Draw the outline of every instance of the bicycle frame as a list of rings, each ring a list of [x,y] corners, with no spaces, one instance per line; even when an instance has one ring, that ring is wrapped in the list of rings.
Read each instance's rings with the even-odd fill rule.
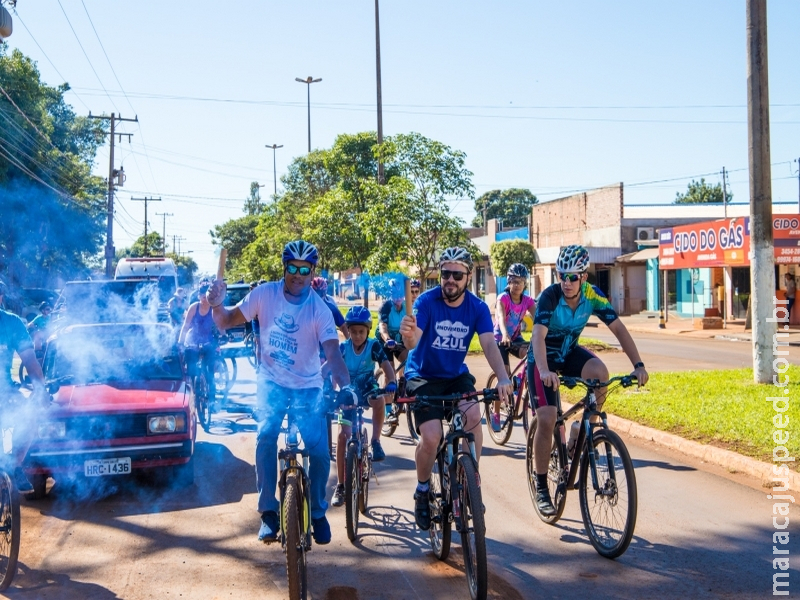
[[[575,453],[569,464],[569,469],[566,483],[568,488],[577,489],[577,478],[580,461],[580,449],[584,448],[587,442],[592,447],[594,429],[598,427],[607,428],[607,417],[605,411],[598,411],[595,393],[593,389],[588,389],[583,399],[574,405],[565,413],[562,410],[560,392],[557,396],[557,417],[556,424],[559,429],[561,442],[566,452],[567,444],[565,430],[565,421],[582,410],[581,425],[575,445]],[[593,488],[598,489],[596,465],[596,459],[593,452],[589,452],[589,459]],[[591,417],[599,416],[600,422],[592,422]]]

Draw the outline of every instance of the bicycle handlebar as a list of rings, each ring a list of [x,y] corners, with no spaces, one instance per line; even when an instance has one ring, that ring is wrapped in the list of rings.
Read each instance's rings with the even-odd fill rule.
[[[588,389],[594,389],[606,387],[614,383],[619,382],[622,387],[629,387],[638,383],[637,378],[630,375],[619,376],[613,377],[606,382],[602,382],[598,379],[583,379],[579,377],[574,377],[559,375],[559,379],[568,389],[572,389],[579,384]]]
[[[364,402],[382,395],[395,393],[386,390],[386,388],[381,388],[379,389],[372,390],[364,395]],[[336,409],[348,410],[357,408],[362,405],[337,405]]]
[[[455,404],[463,400],[475,398],[482,402],[489,402],[497,400],[499,396],[496,389],[492,388],[486,388],[482,390],[459,394],[443,395],[421,395],[406,397],[399,397],[396,401],[400,404],[427,404],[435,402],[442,402]]]

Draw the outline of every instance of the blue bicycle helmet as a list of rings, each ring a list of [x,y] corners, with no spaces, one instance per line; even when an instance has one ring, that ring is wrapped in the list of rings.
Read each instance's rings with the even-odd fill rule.
[[[317,264],[319,258],[317,248],[312,244],[303,240],[296,240],[286,244],[283,251],[282,260],[284,264],[292,260],[305,261],[314,266]]]
[[[528,269],[524,265],[520,263],[515,263],[510,265],[507,272],[507,277],[517,277],[527,279],[529,275]]]
[[[372,324],[371,312],[366,308],[362,306],[352,306],[345,315],[345,323],[348,327],[352,325],[365,325],[371,332]]]

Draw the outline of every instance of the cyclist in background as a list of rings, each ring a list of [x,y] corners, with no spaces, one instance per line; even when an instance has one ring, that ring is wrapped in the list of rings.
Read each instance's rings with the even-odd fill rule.
[[[34,403],[36,400],[49,402],[49,397],[44,387],[44,378],[41,367],[36,358],[32,341],[22,320],[16,315],[0,308],[0,405],[3,416],[13,427],[12,439],[13,477],[19,493],[29,493],[35,490],[25,475],[21,465],[36,434],[38,415],[38,410]],[[13,358],[15,351],[29,374],[33,387],[33,394],[27,399],[13,383],[10,375]],[[0,306],[2,308],[7,289],[5,282],[0,278]]]
[[[211,308],[206,297],[210,285],[204,284],[198,288],[198,302],[190,305],[186,313],[183,324],[178,337],[178,345],[185,348],[184,354],[187,371],[192,380],[198,375],[197,367],[198,362],[202,362],[202,367],[205,371],[209,390],[209,400],[213,402],[216,397],[216,391],[214,377],[214,363],[217,347],[217,332],[212,314]]]
[[[324,277],[315,277],[312,281],[311,287],[324,301],[331,311],[336,326],[341,332],[345,339],[349,339],[349,334],[347,325],[345,321],[344,317],[332,297],[327,294],[328,282]]]
[[[390,279],[388,283],[390,299],[386,300],[379,309],[379,320],[378,337],[384,344],[385,351],[390,360],[396,359],[401,363],[407,359],[408,350],[404,344],[400,329],[400,325],[405,313],[405,295],[403,287],[396,279]]]
[[[189,305],[187,298],[186,290],[182,287],[178,287],[173,296],[168,300],[167,307],[171,323],[174,328],[180,328],[183,324],[186,311]]]
[[[43,347],[49,335],[51,320],[52,307],[49,302],[43,301],[39,306],[40,314],[33,319],[27,326],[27,330],[31,335],[34,345],[34,350],[39,354],[43,349]]]
[[[526,267],[519,263],[514,263],[507,270],[507,286],[497,299],[495,307],[495,315],[494,336],[499,348],[507,372],[510,376],[509,354],[522,359],[527,352],[528,344],[522,337],[522,326],[524,317],[528,313],[533,319],[534,315],[535,300],[525,293],[529,273]],[[495,402],[491,420],[493,431],[501,431],[500,402]]]
[[[375,375],[376,365],[383,370],[387,384],[385,390],[391,395],[396,389],[396,382],[394,370],[383,349],[382,345],[377,339],[368,337],[373,328],[370,310],[361,306],[354,306],[348,310],[345,320],[351,335],[350,339],[340,344],[340,349],[351,380],[358,396],[360,405],[365,406],[364,398],[366,394],[379,388]],[[369,405],[372,409],[372,432],[371,441],[372,459],[375,463],[385,460],[385,453],[380,443],[381,429],[383,425],[386,395],[369,399]],[[353,428],[348,425],[340,425],[336,454],[338,484],[333,491],[332,506],[340,506],[344,503],[345,449]],[[352,422],[355,417],[355,410],[350,410],[343,417]],[[327,365],[323,369],[324,374],[327,369]]]
[[[419,279],[413,278],[410,284],[412,300],[412,305],[419,296],[421,292],[421,284]]]
[[[534,437],[535,467],[537,482],[537,505],[541,514],[548,516],[556,513],[547,485],[547,474],[557,413],[557,392],[559,385],[559,373],[568,376],[607,381],[609,377],[607,367],[599,358],[578,344],[579,337],[591,315],[595,315],[609,327],[633,365],[633,373],[641,387],[647,383],[648,376],[633,339],[609,302],[598,288],[589,284],[587,280],[590,263],[588,251],[580,245],[569,245],[561,251],[556,264],[559,281],[546,288],[539,297],[535,314],[533,335],[528,353],[527,374],[532,405],[535,409],[538,423]],[[597,409],[601,409],[605,399],[605,388],[596,390]],[[573,425],[568,447],[571,452],[578,433]]]
[[[497,390],[502,400],[510,401],[512,386],[504,367],[492,330],[491,314],[487,305],[468,290],[473,262],[468,250],[453,246],[443,251],[439,261],[440,285],[420,295],[414,306],[414,315],[403,317],[400,330],[406,346],[411,349],[406,365],[407,391],[413,395],[449,395],[475,391],[475,378],[470,374],[464,361],[473,335],[477,334],[486,359],[498,378]],[[416,523],[421,530],[429,530],[431,522],[429,503],[430,478],[442,432],[442,419],[446,418],[448,411],[443,403],[437,407],[426,406],[415,411],[416,428],[420,435],[415,457],[418,482],[414,495]],[[476,454],[480,458],[482,446],[481,403],[467,400],[458,404],[466,418],[464,429],[474,435]]]
[[[228,329],[258,317],[260,323],[262,354],[257,376],[258,425],[255,457],[258,506],[262,520],[257,539],[266,543],[276,541],[280,527],[278,512],[280,504],[275,494],[278,476],[277,443],[284,417],[288,411],[294,415],[309,457],[310,498],[313,540],[320,545],[331,542],[331,531],[326,515],[328,506],[325,498],[330,462],[322,387],[323,381],[318,353],[320,343],[330,366],[333,381],[340,387],[337,400],[339,404],[350,405],[359,402],[338,347],[338,337],[331,312],[322,299],[310,289],[319,255],[315,246],[301,239],[286,244],[282,256],[284,275],[280,281],[259,285],[234,307],[222,307],[227,290],[224,280],[216,279],[207,294],[215,321],[220,329]]]

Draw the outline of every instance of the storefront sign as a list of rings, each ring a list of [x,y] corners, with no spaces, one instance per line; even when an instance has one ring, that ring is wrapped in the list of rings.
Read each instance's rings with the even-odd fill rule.
[[[749,217],[742,217],[726,220],[720,220],[662,229],[659,232],[659,268],[665,270],[730,266],[749,266],[750,236]],[[773,218],[773,231],[775,254],[775,263],[780,264],[800,264],[800,215],[780,215]]]

